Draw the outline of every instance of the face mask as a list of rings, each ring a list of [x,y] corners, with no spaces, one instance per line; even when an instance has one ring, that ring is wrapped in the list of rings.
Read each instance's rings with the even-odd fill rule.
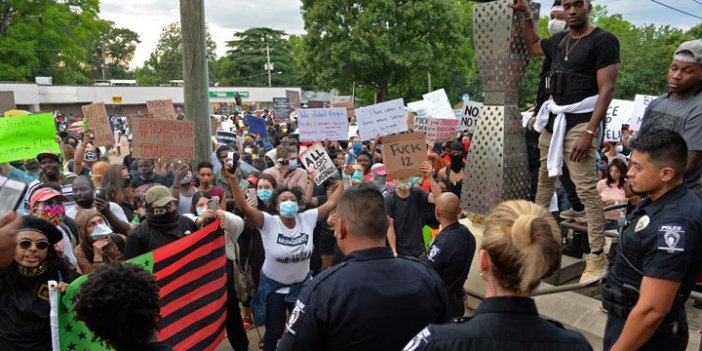
[[[566,22],[564,20],[554,19],[550,19],[548,23],[548,29],[550,34],[553,35],[561,31],[565,30],[566,26]]]
[[[295,170],[297,168],[298,164],[297,160],[296,159],[294,160],[289,160],[288,163],[288,168],[292,170]]]
[[[409,179],[402,179],[404,180],[400,180],[397,184],[397,188],[405,191],[410,189],[411,187],[411,180]]]
[[[269,201],[272,197],[272,190],[268,189],[262,189],[257,191],[257,196],[260,200],[265,202]]]
[[[106,224],[102,223],[104,224],[99,224],[94,228],[92,234],[91,232],[91,237],[95,238],[96,237],[103,237],[112,233],[113,232],[111,228]]]
[[[182,185],[189,184],[192,180],[192,175],[191,171],[187,171],[189,172],[180,180],[180,184]]]
[[[621,153],[623,150],[623,145],[617,145],[616,148],[615,148],[618,153]]]
[[[352,182],[356,183],[360,183],[363,179],[363,178],[362,174],[358,171],[355,171],[351,178]]]
[[[196,210],[196,214],[199,218],[200,217],[204,216],[206,209],[206,207],[197,207]]]
[[[280,204],[280,215],[286,218],[294,218],[298,212],[299,208],[297,202],[292,201],[288,200],[289,201],[285,201]]]
[[[89,195],[83,195],[75,198],[77,204],[82,208],[92,208],[94,200],[94,198]]]
[[[452,171],[456,172],[460,172],[460,171],[463,167],[463,156],[461,155],[451,155],[450,158],[451,162],[450,167]]]
[[[372,181],[375,186],[379,188],[379,190],[384,191],[387,185],[387,176],[373,175],[372,177]]]
[[[55,225],[57,225],[63,221],[65,214],[65,209],[62,205],[58,204],[54,204],[52,205],[45,205],[41,211],[41,217]]]
[[[362,146],[360,142],[355,142],[353,145],[353,150],[355,154],[359,154],[361,152],[362,148]]]

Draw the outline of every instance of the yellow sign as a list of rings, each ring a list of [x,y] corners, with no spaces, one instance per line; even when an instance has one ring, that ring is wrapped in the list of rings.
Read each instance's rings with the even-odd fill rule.
[[[122,104],[122,97],[120,96],[113,96],[112,99],[113,104]]]

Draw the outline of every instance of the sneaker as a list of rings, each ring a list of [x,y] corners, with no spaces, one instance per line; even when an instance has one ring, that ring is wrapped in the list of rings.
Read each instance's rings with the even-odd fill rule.
[[[605,254],[596,255],[592,254],[588,254],[585,259],[586,263],[586,266],[582,274],[579,282],[582,284],[589,284],[598,281],[603,278],[606,274],[607,258]]]
[[[571,208],[565,211],[560,212],[560,217],[563,219],[577,219],[584,220],[586,214],[585,210],[580,211],[576,211]]]

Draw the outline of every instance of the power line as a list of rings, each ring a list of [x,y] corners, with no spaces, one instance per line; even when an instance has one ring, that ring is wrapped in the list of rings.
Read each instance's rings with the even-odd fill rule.
[[[691,0],[694,2],[698,4],[702,5],[702,2],[701,2],[697,0]]]
[[[702,19],[702,17],[695,15],[690,13],[673,7],[666,4],[660,2],[656,0],[650,0],[653,2],[665,7],[673,10],[690,16],[695,18]],[[698,1],[692,0],[696,2]]]

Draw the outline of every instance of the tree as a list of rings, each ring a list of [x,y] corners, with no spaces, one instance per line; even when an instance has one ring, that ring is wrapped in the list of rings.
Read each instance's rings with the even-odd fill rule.
[[[270,56],[270,61],[273,66],[271,78],[273,85],[290,85],[296,82],[290,51],[290,43],[284,38],[287,34],[283,31],[265,27],[257,27],[234,33],[234,39],[227,42],[228,49],[226,59],[226,63],[220,62],[224,67],[220,70],[222,79],[228,85],[268,86],[267,72],[265,68],[267,61],[267,49]]]
[[[133,78],[134,72],[129,72],[129,65],[133,58],[137,44],[141,43],[138,33],[128,29],[115,27],[114,23],[110,21],[101,21],[100,26],[100,34],[91,45],[91,49],[88,53],[88,64],[86,67],[86,75],[94,79],[102,78],[102,66],[104,62],[105,79],[126,79]]]
[[[348,89],[354,83],[362,89],[370,89],[376,93],[380,102],[390,98],[390,88],[407,83],[418,77],[426,77],[427,72],[436,71],[443,56],[451,54],[464,38],[460,35],[459,24],[460,18],[455,9],[457,2],[450,0],[403,1],[387,0],[368,0],[351,2],[342,0],[302,0],[302,12],[307,34],[303,38],[309,69],[314,72],[315,87]]]
[[[174,22],[162,28],[160,37],[155,50],[144,63],[144,65],[136,71],[137,80],[140,85],[153,85],[164,84],[172,80],[180,80],[183,76],[181,28],[179,22]],[[206,39],[207,43],[208,65],[214,66],[209,71],[211,82],[216,75],[217,70],[215,66],[217,61],[216,52],[216,45],[208,30]]]

